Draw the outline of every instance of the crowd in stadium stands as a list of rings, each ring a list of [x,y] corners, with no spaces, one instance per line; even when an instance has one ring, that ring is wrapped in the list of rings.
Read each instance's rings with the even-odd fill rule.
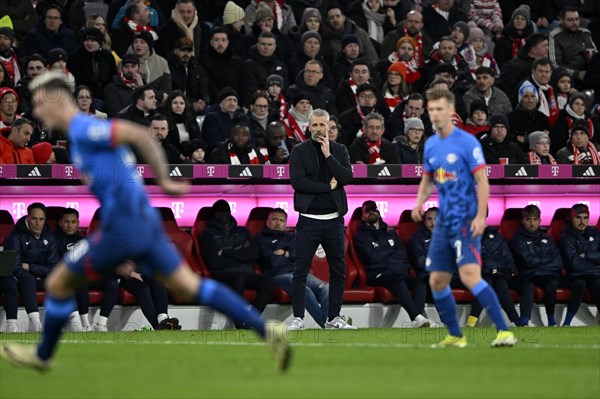
[[[529,205],[522,209],[513,231],[487,226],[482,239],[482,275],[495,290],[507,316],[515,326],[534,326],[531,320],[534,300],[544,304],[548,326],[570,325],[584,300],[600,309],[600,229],[590,226],[590,210],[585,204],[575,204],[569,211],[562,228],[551,233],[540,227],[541,213],[537,205]],[[194,237],[199,247],[198,255],[207,269],[202,275],[224,282],[241,295],[246,291],[254,291],[253,304],[261,313],[276,295],[274,289],[282,290],[289,296],[293,295],[292,283],[297,254],[296,234],[288,230],[286,212],[282,209],[272,209],[262,215],[263,226],[252,230],[237,224],[227,200],[217,200],[205,218],[207,226]],[[436,221],[437,207],[426,210],[423,222],[409,234],[389,227],[382,218],[375,202],[368,200],[355,213],[345,233],[356,254],[352,264],[366,275],[365,286],[386,288],[391,302],[398,302],[413,321],[405,327],[436,327],[436,323],[426,317],[425,305],[432,302],[426,267],[427,252]],[[0,287],[7,321],[0,329],[4,331],[39,330],[41,326],[36,293],[44,291],[44,280],[64,253],[77,250],[78,242],[84,237],[79,226],[78,210],[63,208],[50,219],[48,209],[42,203],[32,203],[3,243],[4,249],[17,251],[18,255],[13,275],[0,278]],[[165,286],[144,272],[144,265],[127,268],[129,274],[85,284],[76,294],[77,311],[72,314],[70,326],[76,331],[107,331],[108,318],[119,297],[119,289],[131,293],[152,329],[182,329],[178,319],[168,317],[169,298]],[[329,282],[309,273],[305,290],[307,311],[321,327],[327,320],[329,302]],[[557,299],[566,303],[566,312],[563,321],[554,319],[558,289],[570,293]],[[482,310],[477,300],[472,300],[471,311],[465,325],[475,327]],[[99,312],[94,323],[89,317],[90,291],[103,293],[96,302]],[[19,326],[16,319],[20,297],[30,319],[29,326]],[[453,288],[464,289],[457,275],[452,284]],[[351,251],[343,256],[353,256]]]
[[[347,146],[354,164],[421,163],[424,141],[434,133],[422,94],[429,87],[448,87],[457,97],[454,124],[480,138],[488,164],[600,164],[600,56],[596,48],[600,40],[600,6],[593,0],[419,0],[232,0],[120,0],[106,1],[59,0],[0,0],[0,162],[18,164],[69,163],[67,134],[44,127],[33,115],[27,83],[49,69],[65,75],[81,111],[102,118],[122,118],[148,126],[150,134],[163,144],[169,163],[286,164],[294,144],[307,140],[308,117],[313,109],[324,109],[336,117],[331,138]]]

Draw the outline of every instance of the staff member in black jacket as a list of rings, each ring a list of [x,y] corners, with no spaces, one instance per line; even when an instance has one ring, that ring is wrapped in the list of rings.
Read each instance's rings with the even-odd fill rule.
[[[312,112],[309,118],[309,129],[312,138],[293,147],[290,158],[290,180],[295,191],[294,198],[294,208],[301,214],[296,228],[297,249],[296,260],[292,284],[293,318],[287,328],[296,330],[304,328],[305,298],[306,281],[314,254],[320,244],[325,250],[330,272],[329,310],[325,328],[338,329],[355,329],[340,314],[345,280],[344,217],[348,209],[346,194],[343,187],[352,181],[352,171],[348,151],[344,145],[328,140],[329,123],[329,114],[320,108]]]

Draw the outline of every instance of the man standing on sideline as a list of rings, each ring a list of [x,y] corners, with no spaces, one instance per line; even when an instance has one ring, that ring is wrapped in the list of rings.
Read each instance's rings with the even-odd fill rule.
[[[352,181],[352,171],[348,151],[344,145],[329,141],[328,136],[330,115],[322,109],[316,109],[309,117],[309,128],[311,139],[296,145],[292,151],[290,159],[290,181],[295,192],[294,199],[294,208],[300,215],[296,229],[297,251],[292,284],[293,318],[287,328],[291,330],[300,330],[305,328],[304,319],[306,296],[306,282],[313,257],[319,245],[325,250],[330,272],[329,308],[327,320],[325,324],[325,329],[355,329],[340,314],[345,278],[344,223],[343,217],[348,209],[346,194],[343,187]]]

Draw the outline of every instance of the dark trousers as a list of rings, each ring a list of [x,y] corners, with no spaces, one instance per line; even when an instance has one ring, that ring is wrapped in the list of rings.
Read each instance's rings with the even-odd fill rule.
[[[3,296],[3,304],[6,314],[6,319],[17,319],[18,303],[19,298],[19,294],[17,280],[12,276],[8,276],[6,277],[0,277],[0,292]]]
[[[155,330],[158,326],[158,321],[157,316],[162,313],[167,314],[168,308],[168,300],[167,291],[164,285],[147,276],[143,276],[144,282],[134,278],[123,279],[119,282],[120,287],[125,289],[135,296],[138,303],[145,317]]]
[[[556,301],[556,291],[558,287],[558,276],[543,276],[527,277],[521,276],[514,279],[512,283],[514,289],[518,291],[521,297],[520,306],[520,311],[521,317],[525,317],[530,318],[531,316],[534,300],[534,291],[535,285],[544,291],[543,301],[545,306],[546,314],[554,317]]]
[[[115,279],[110,279],[100,282],[85,282],[75,294],[79,314],[87,314],[89,311],[89,290],[95,290],[102,291],[103,293],[102,299],[100,305],[100,316],[108,318],[118,299],[118,281]]]
[[[38,279],[32,274],[25,270],[21,269],[15,273],[19,290],[22,296],[24,305],[27,313],[38,312],[39,310],[37,302],[36,291],[45,291],[44,280]]]
[[[566,278],[561,281],[561,287],[568,288],[571,290],[571,295],[567,305],[567,311],[572,314],[576,314],[583,300],[586,286],[590,290],[592,298],[592,302],[596,304],[597,309],[600,311],[600,276],[590,275],[585,275],[581,276],[571,276]]]
[[[312,263],[313,257],[319,245],[323,247],[329,267],[330,276],[329,287],[329,302],[328,319],[331,320],[340,314],[345,281],[345,275],[346,269],[344,245],[344,222],[342,217],[330,220],[317,220],[300,216],[296,229],[296,257],[292,283],[292,300],[294,317],[304,318],[306,300],[305,295],[307,277]]]
[[[407,312],[411,320],[413,320],[420,314],[411,296],[404,276],[397,274],[373,273],[368,275],[367,284],[371,286],[380,286],[386,288],[391,291],[401,305]]]
[[[408,276],[405,280],[407,285],[412,292],[412,299],[415,306],[418,314],[424,315],[424,309],[427,297],[427,291],[429,286],[427,280],[423,280],[413,276]]]
[[[256,290],[257,292],[255,299],[252,304],[258,311],[262,313],[266,307],[272,296],[273,285],[271,277],[264,275],[260,275],[253,273],[222,273],[216,272],[218,273],[212,273],[212,278],[218,281],[222,282],[230,287],[242,297],[246,289]]]
[[[511,322],[515,322],[519,317],[517,311],[516,313],[515,305],[510,295],[510,293],[507,280],[503,277],[482,276],[494,290],[497,294],[500,304]],[[472,304],[470,316],[479,317],[483,308],[476,298]]]

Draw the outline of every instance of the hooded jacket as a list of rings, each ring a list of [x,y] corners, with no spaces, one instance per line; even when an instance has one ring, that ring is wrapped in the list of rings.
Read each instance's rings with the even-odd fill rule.
[[[296,254],[296,245],[295,234],[283,231],[278,231],[265,227],[262,231],[255,236],[255,240],[260,252],[260,262],[263,271],[267,271],[272,277],[284,274],[289,274],[293,273]],[[287,257],[283,255],[275,255],[273,252],[277,250],[283,250],[289,253]]]
[[[515,263],[511,252],[507,243],[498,230],[498,228],[487,226],[484,231],[481,242],[482,246],[481,254],[482,262],[482,275],[497,276],[509,277],[513,275],[515,270]]]
[[[388,225],[380,219],[380,226],[377,228],[366,223],[362,222],[355,236],[354,241],[358,257],[366,269],[369,279],[376,279],[378,274],[396,275],[405,276],[408,270],[408,256],[404,245],[395,232],[391,232],[387,231]]]
[[[20,269],[23,262],[29,264],[29,273],[39,278],[45,278],[53,269],[59,260],[59,253],[56,240],[49,227],[45,225],[39,237],[35,237],[32,232],[28,229],[25,215],[18,220],[15,228],[5,240],[4,245],[5,250],[15,250],[18,252],[17,261],[17,268]]]
[[[253,242],[248,230],[244,227],[238,226],[235,219],[232,216],[228,225],[219,222],[213,218],[210,220],[206,229],[200,237],[200,242],[201,252],[205,262],[209,269],[213,273],[245,273],[250,274],[254,273],[252,266],[252,262],[258,260],[259,256],[259,249]],[[246,242],[250,243],[250,247],[245,247]],[[221,256],[217,253],[222,250]]]
[[[539,230],[534,233],[529,233],[520,225],[518,230],[511,240],[510,244],[518,269],[519,276],[526,277],[551,276],[558,276],[563,266],[562,260],[559,249],[548,234]]]
[[[586,229],[582,234],[578,232],[568,223],[560,237],[559,244],[564,263],[570,276],[583,276],[592,275],[600,277],[600,232],[589,226]]]

